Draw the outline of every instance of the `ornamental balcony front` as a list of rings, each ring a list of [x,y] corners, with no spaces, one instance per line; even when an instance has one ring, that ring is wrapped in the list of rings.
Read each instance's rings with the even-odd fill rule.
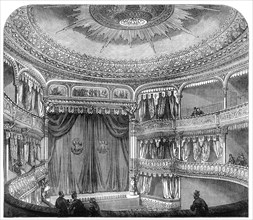
[[[21,199],[25,197],[38,188],[38,182],[44,178],[45,178],[48,172],[48,169],[46,164],[44,163],[39,165],[34,168],[29,172],[17,177],[13,180],[10,181],[9,184],[6,184],[7,190],[6,188],[7,192],[5,193],[9,193],[12,196],[17,199]]]
[[[44,130],[44,122],[43,118],[35,115],[24,109],[20,107],[15,103],[5,94],[4,95],[4,104],[3,102],[4,110],[4,115],[6,118],[8,120],[12,122],[13,122],[21,127],[24,127],[35,131],[42,136],[43,136]]]
[[[139,173],[150,176],[169,176],[173,175],[180,176],[196,178],[215,179],[223,180],[236,183],[244,186],[248,188],[248,184],[249,172],[248,167],[244,166],[234,165],[230,164],[208,163],[183,162],[183,161],[167,159],[138,159],[138,168]]]
[[[208,114],[196,117],[187,117],[180,119],[175,120],[165,119],[167,120],[159,119],[155,119],[139,123],[136,124],[136,135],[139,139],[147,137],[168,135],[172,135],[176,132],[187,131],[191,132],[198,131],[214,129],[219,128],[224,126],[228,126],[248,122],[249,111],[248,107],[248,103],[245,103],[223,110]]]

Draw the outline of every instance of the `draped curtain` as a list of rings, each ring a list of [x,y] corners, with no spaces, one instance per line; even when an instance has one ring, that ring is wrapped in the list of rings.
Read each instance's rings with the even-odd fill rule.
[[[146,195],[150,192],[152,179],[152,176],[150,176],[140,175],[138,180],[137,187],[139,193],[142,194],[146,194]]]
[[[49,126],[49,144],[51,155],[49,159],[49,166],[50,184],[53,190],[53,194],[57,194],[60,189],[68,194],[75,190],[78,193],[90,193],[108,191],[123,191],[128,190],[128,117],[124,116],[85,114],[79,115],[66,113],[64,114],[58,114],[50,115]],[[81,143],[83,149],[80,154],[73,153],[73,147],[75,142],[72,140],[78,140],[78,143]]]
[[[175,199],[179,197],[179,178],[174,176],[169,176],[171,177],[162,177],[163,191],[163,197],[167,199]]]

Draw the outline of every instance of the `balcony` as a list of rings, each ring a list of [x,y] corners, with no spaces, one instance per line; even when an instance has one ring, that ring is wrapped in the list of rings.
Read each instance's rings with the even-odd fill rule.
[[[44,164],[39,165],[34,168],[30,169],[32,170],[22,175],[17,177],[8,184],[5,186],[7,186],[7,190],[11,196],[17,199],[21,199],[25,197],[38,188],[38,182],[44,178],[45,178],[48,172],[45,162]]]
[[[4,109],[4,115],[6,118],[6,119],[14,122],[17,124],[21,127],[25,127],[32,130],[36,131],[43,136],[44,130],[44,122],[43,118],[39,117],[20,107],[15,103],[5,94],[4,95],[4,101],[3,105]]]
[[[137,159],[136,163],[138,171],[146,175],[161,176],[165,176],[173,174],[180,176],[199,178],[218,179],[232,182],[248,187],[248,180],[249,174],[248,167],[228,164],[206,163],[192,163],[175,160],[165,159]]]
[[[178,161],[174,163],[175,173],[180,176],[192,177],[197,178],[218,179],[236,183],[242,185],[246,187],[248,187],[248,183],[249,173],[248,167],[229,164],[224,164],[202,163],[191,163],[179,161]]]
[[[248,107],[248,102],[240,105],[230,108],[216,112],[196,117],[187,117],[177,120],[160,120],[158,119],[147,121],[137,124],[136,129],[136,133],[137,137],[149,136],[155,134],[167,134],[172,133],[172,134],[176,131],[180,132],[181,131],[194,131],[211,129],[215,129],[224,126],[228,126],[243,123],[248,121],[249,112]]]

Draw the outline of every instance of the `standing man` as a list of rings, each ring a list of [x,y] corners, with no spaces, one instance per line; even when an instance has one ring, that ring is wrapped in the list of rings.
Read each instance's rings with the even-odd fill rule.
[[[200,192],[196,190],[195,189],[194,195],[194,199],[193,203],[190,207],[190,208],[192,211],[196,211],[195,213],[197,217],[203,217],[208,215],[208,207],[205,201],[201,198],[200,197]]]
[[[63,191],[59,191],[59,196],[56,201],[55,206],[59,211],[59,217],[67,217],[68,215],[68,205],[69,205],[67,201],[64,197],[64,195]]]

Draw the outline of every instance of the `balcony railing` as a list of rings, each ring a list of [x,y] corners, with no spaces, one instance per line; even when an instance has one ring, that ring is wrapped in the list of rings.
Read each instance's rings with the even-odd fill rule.
[[[174,161],[170,159],[139,159],[136,161],[139,171],[145,174],[151,174],[160,176],[163,175],[171,174],[173,171]]]
[[[229,164],[224,164],[202,163],[191,163],[179,161],[177,161],[174,165],[175,171],[178,175],[182,176],[197,177],[202,178],[219,179],[237,183],[244,186],[248,187],[248,177],[249,179],[248,167]]]
[[[157,119],[144,122],[137,124],[136,129],[136,135],[139,136],[151,135],[155,133],[164,132],[164,133],[177,130],[178,131],[192,131],[197,130],[212,129],[224,126],[227,126],[248,121],[249,110],[248,109],[248,102],[240,105],[230,108],[216,112],[195,117],[187,117],[177,120],[161,120],[163,119],[157,120]]]
[[[205,163],[193,163],[185,162],[177,160],[161,159],[140,159],[137,161],[137,165],[139,172],[147,175],[160,176],[162,175],[165,176],[173,174],[180,176],[203,178],[217,179],[224,180],[237,183],[246,187],[248,187],[248,179],[249,175],[248,171],[248,167],[229,164]]]
[[[48,172],[48,171],[47,167],[45,163],[42,164],[37,166],[31,169],[32,170],[22,175],[17,177],[13,180],[12,179],[8,185],[7,183],[7,189],[10,195],[17,199],[21,199],[25,197],[38,188],[38,182],[44,178],[45,178]]]
[[[14,122],[22,125],[26,127],[27,128],[32,129],[42,134],[44,133],[44,122],[43,118],[40,117],[31,113],[28,111],[20,107],[15,103],[5,94],[4,95],[4,115]]]

